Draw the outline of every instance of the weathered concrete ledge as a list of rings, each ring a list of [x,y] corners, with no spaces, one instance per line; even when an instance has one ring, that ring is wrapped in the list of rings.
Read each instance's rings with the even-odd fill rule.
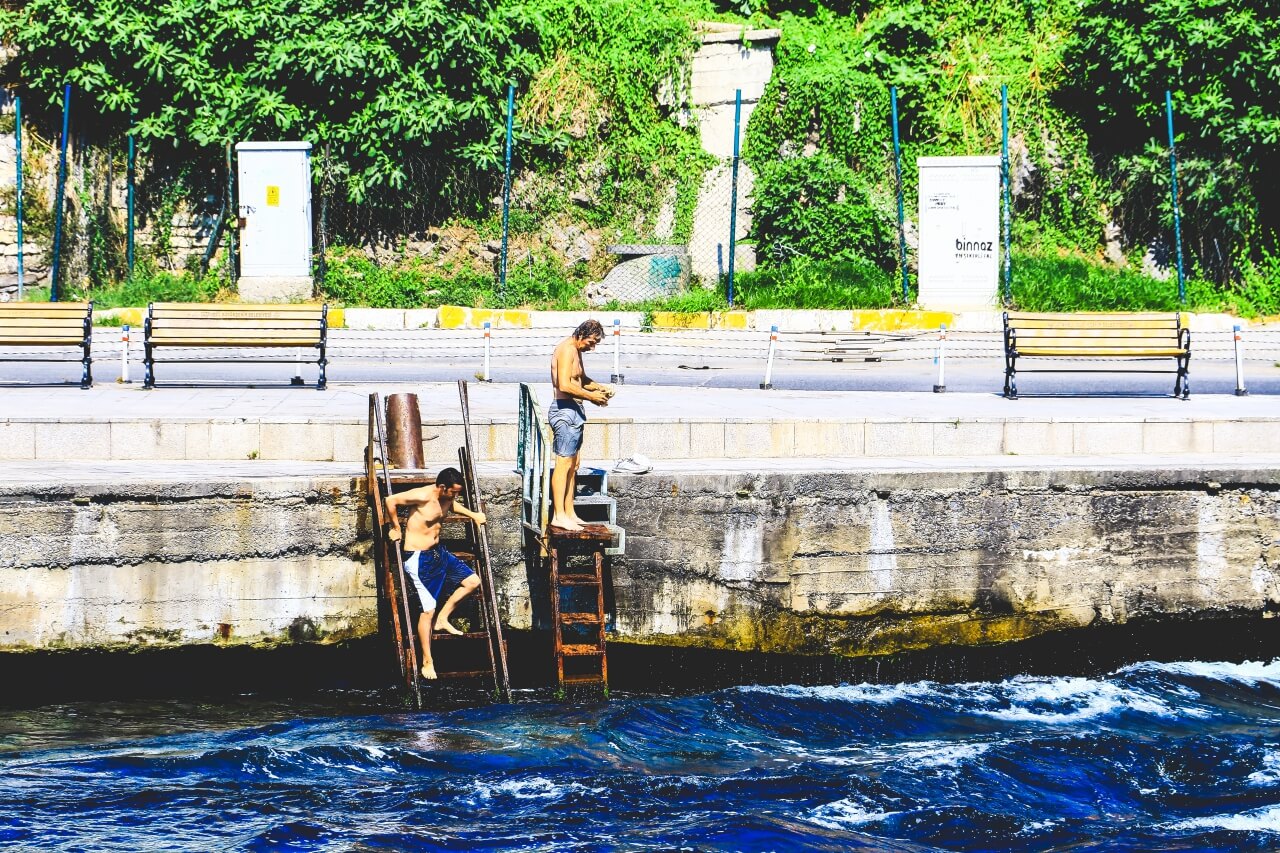
[[[613,562],[614,639],[634,643],[802,654],[874,655],[946,645],[966,646],[1024,639],[1064,629],[1161,619],[1232,615],[1265,618],[1279,612],[1280,457],[1245,464],[1192,460],[1164,467],[1093,460],[1065,468],[1051,460],[960,460],[948,466],[883,464],[878,468],[794,471],[778,460],[738,460],[731,471],[667,472],[611,480],[628,533],[628,555]],[[165,476],[130,481],[119,464],[104,463],[77,474],[67,467],[35,486],[7,476],[0,492],[0,651],[331,642],[376,631],[376,603],[362,486],[349,472],[245,474],[242,466],[223,466],[211,481],[194,473],[203,466],[173,466]],[[482,476],[491,518],[501,605],[512,628],[539,627],[545,618],[541,580],[522,560],[517,530],[518,482],[508,474]]]

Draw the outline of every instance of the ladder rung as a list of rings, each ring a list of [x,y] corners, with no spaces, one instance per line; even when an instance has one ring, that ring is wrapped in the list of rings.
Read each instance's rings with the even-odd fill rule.
[[[596,575],[566,575],[562,574],[558,576],[557,581],[560,585],[599,585],[602,579]]]
[[[562,656],[599,656],[605,654],[605,650],[596,645],[584,644],[566,644],[561,646],[561,652]]]
[[[440,640],[451,640],[455,641],[464,640],[472,640],[487,639],[489,636],[487,632],[467,632],[461,635],[457,635],[447,632],[437,630],[433,632],[432,639],[433,643]]]
[[[562,683],[567,684],[605,684],[604,679],[602,675],[598,674],[590,675],[568,676],[563,677]]]
[[[601,615],[593,612],[574,612],[570,613],[560,613],[560,622],[563,624],[603,624],[603,619]]]
[[[493,670],[468,670],[466,671],[437,671],[438,679],[461,679],[487,677],[493,677]],[[426,681],[426,679],[421,680]]]

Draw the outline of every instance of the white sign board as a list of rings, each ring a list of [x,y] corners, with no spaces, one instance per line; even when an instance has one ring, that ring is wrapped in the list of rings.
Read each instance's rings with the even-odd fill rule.
[[[1000,256],[999,201],[1000,159],[997,155],[968,157],[922,157],[917,160],[919,172],[919,304],[922,309],[992,309],[998,304]]]
[[[240,274],[242,278],[269,277],[310,277],[311,271],[312,236],[311,183],[309,160],[311,144],[304,142],[243,142],[237,144],[238,212],[244,224],[240,233]]]

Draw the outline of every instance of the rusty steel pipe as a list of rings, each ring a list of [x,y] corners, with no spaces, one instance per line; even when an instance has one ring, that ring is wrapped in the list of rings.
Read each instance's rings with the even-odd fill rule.
[[[391,467],[399,469],[421,469],[425,468],[422,434],[422,425],[417,395],[410,393],[400,393],[387,396],[386,403],[388,461]]]

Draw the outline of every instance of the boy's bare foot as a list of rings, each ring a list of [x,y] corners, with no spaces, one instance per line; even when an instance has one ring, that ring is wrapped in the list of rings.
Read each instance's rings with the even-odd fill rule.
[[[438,677],[433,662],[426,662],[421,668],[422,678],[429,680],[436,680]]]
[[[444,631],[457,636],[462,636],[463,632],[455,627],[445,618],[438,618],[435,624],[435,629],[438,631]]]
[[[573,518],[566,518],[556,515],[549,521],[549,526],[555,527],[570,531],[577,531],[582,529],[582,524],[577,520]]]

